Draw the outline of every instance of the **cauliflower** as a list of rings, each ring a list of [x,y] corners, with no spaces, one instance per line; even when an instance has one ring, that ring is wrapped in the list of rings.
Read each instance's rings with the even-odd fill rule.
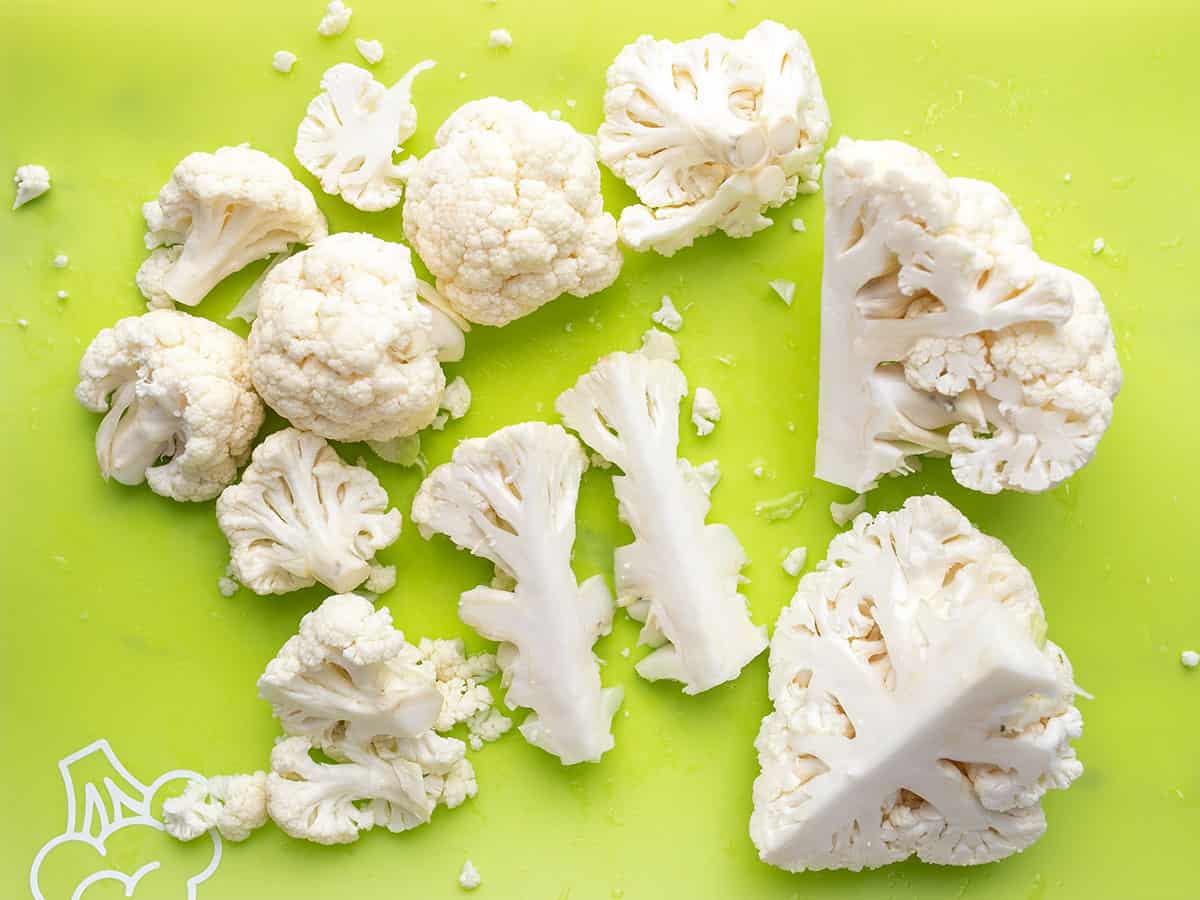
[[[817,190],[820,168],[818,160],[831,127],[829,113],[808,47],[799,33],[772,21],[763,21],[738,41],[714,34],[676,44],[644,35],[621,51],[608,71],[604,121],[599,130],[599,159],[635,190],[641,203],[623,210],[618,227],[621,240],[636,250],[653,249],[667,257],[718,229],[733,237],[746,237],[772,224],[763,211]]]
[[[216,827],[222,838],[235,842],[244,841],[252,831],[264,825],[267,820],[267,774],[261,771],[248,775],[216,776],[205,780],[189,782],[182,795],[164,800],[162,821],[168,834],[181,841],[192,841]]]
[[[367,469],[346,464],[322,437],[289,428],[272,434],[254,450],[251,463],[238,484],[227,487],[217,501],[217,522],[230,544],[232,572],[239,582],[259,594],[280,594],[320,582],[340,594],[351,590],[370,578],[375,552],[394,543],[401,531],[401,515],[397,509],[387,510],[388,496],[376,477]]]
[[[910,498],[899,512],[857,517],[851,530],[834,538],[827,559],[801,580],[791,605],[782,612],[771,644],[769,690],[775,711],[765,717],[756,744],[762,771],[755,783],[750,833],[764,861],[792,871],[880,866],[913,856],[936,864],[971,865],[1000,859],[1027,848],[1046,830],[1040,799],[1049,788],[1066,789],[1083,771],[1069,743],[1082,729],[1071,668],[1063,651],[1045,639],[1045,620],[1031,576],[998,540],[981,534],[947,501],[930,496]]]
[[[483,682],[490,680],[498,671],[496,655],[488,653],[466,656],[462,639],[448,640],[437,640],[422,638],[417,648],[417,666],[432,673],[437,687],[443,698],[442,709],[433,727],[435,731],[446,731],[463,722],[492,709],[493,698],[489,689]]]
[[[782,567],[788,575],[794,577],[798,576],[803,569],[807,561],[807,548],[802,546],[791,549],[787,554],[782,562]]]
[[[298,58],[296,54],[290,51],[284,50],[274,52],[272,62],[272,67],[277,71],[285,74],[290,73]]]
[[[309,103],[305,117],[299,126],[294,150],[297,160],[320,181],[322,189],[328,194],[337,195],[355,208],[366,211],[377,211],[395,207],[401,199],[406,167],[393,163],[393,154],[415,133],[418,115],[411,101],[412,84],[417,75],[433,67],[435,62],[426,60],[413,67],[392,88],[385,88],[366,70],[349,63],[339,63],[325,72],[321,81],[322,92]]]
[[[331,0],[324,14],[317,27],[317,32],[322,36],[335,36],[344,33],[350,24],[353,9],[346,6],[342,0]]]
[[[452,114],[436,134],[436,148],[417,162],[407,185],[403,214],[405,235],[436,279],[437,287],[455,312],[471,322],[500,326],[528,314],[565,292],[581,298],[603,289],[615,281],[622,262],[613,217],[603,211],[599,171],[592,144],[569,125],[532,110],[526,104],[493,97],[468,103]]]
[[[15,210],[48,192],[51,186],[49,172],[44,166],[33,164],[18,166],[13,179],[16,186],[16,193],[12,209]]]
[[[864,493],[884,474],[908,474],[919,454],[949,455],[956,481],[987,494],[1006,489],[1035,492],[1054,487],[1089,461],[1109,423],[1122,378],[1107,312],[1095,288],[1082,276],[1042,261],[1032,250],[1030,234],[1007,198],[990,183],[946,177],[930,157],[904,143],[843,140],[827,156],[819,434],[816,458],[817,477]]]
[[[263,420],[263,405],[252,389],[243,339],[207,320],[170,310],[159,310],[121,320],[113,327],[102,330],[88,347],[80,363],[76,398],[91,412],[107,412],[96,433],[96,451],[102,476],[131,486],[146,481],[155,493],[178,500],[201,501],[213,498],[235,478],[237,469],[250,454],[251,444]]]
[[[654,323],[671,332],[677,332],[682,328],[683,322],[682,315],[675,306],[670,296],[664,295],[661,299],[660,307],[650,315]]]
[[[250,369],[257,390],[268,405],[298,428],[338,441],[387,441],[412,434],[433,422],[445,384],[434,338],[434,315],[418,301],[416,281],[407,248],[366,234],[342,233],[328,237],[273,269],[261,287],[258,312],[249,336]]]
[[[508,707],[532,709],[518,729],[530,743],[560,758],[564,765],[597,760],[614,745],[610,722],[624,695],[621,688],[602,688],[598,663],[591,646],[612,628],[612,599],[599,575],[578,586],[570,564],[575,534],[575,512],[580,480],[588,462],[579,443],[559,426],[531,422],[503,428],[487,438],[462,441],[453,453],[452,462],[435,469],[423,482],[413,502],[412,517],[427,538],[434,532],[446,534],[456,545],[494,563],[499,571],[516,579],[512,590],[480,586],[461,595],[459,617],[488,639],[502,642],[498,657]]]
[[[705,387],[697,387],[693,398],[691,420],[698,436],[702,437],[711,434],[721,417],[721,411],[717,399],[711,390]]]
[[[512,720],[501,713],[493,707],[489,707],[472,715],[466,720],[469,734],[469,743],[472,749],[477,751],[482,748],[484,743],[497,740],[512,728]]]
[[[375,65],[383,59],[385,52],[382,44],[379,40],[357,38],[354,43],[356,48],[364,60],[370,65]]]
[[[578,432],[586,443],[624,472],[612,479],[621,517],[633,529],[634,542],[615,551],[617,601],[636,620],[644,623],[638,643],[658,648],[635,667],[649,681],[667,678],[683,682],[685,694],[696,694],[733,679],[767,646],[765,629],[751,623],[745,598],[738,593],[739,575],[747,560],[741,545],[728,526],[704,524],[711,503],[702,481],[678,460],[680,401],[688,391],[683,371],[666,360],[619,352],[604,357],[570,389],[559,397],[555,406],[567,425]]]
[[[178,261],[183,249],[182,245],[167,247],[161,247],[153,251],[140,266],[135,275],[135,284],[147,302],[147,310],[162,309],[175,309],[175,302],[165,289],[163,282]]]
[[[311,244],[327,235],[327,224],[308,189],[293,177],[285,166],[265,153],[243,146],[219,148],[215,153],[191,153],[178,164],[156,200],[144,204],[147,249],[182,244],[183,251],[161,280],[162,290],[176,301],[194,307],[221,280],[256,260],[281,252],[293,243]]]
[[[458,880],[460,887],[469,891],[478,888],[482,882],[481,876],[471,860],[467,859],[463,864]]]

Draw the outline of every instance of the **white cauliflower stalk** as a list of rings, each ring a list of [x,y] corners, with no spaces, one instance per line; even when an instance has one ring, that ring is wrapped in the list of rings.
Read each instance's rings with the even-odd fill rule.
[[[256,829],[263,826],[267,820],[267,774],[261,771],[246,775],[217,776],[201,781],[190,782],[181,795],[164,800],[162,819],[167,833],[181,841],[191,841],[216,828],[223,839],[235,842],[243,841]]]
[[[401,513],[388,507],[388,495],[375,476],[364,467],[347,465],[322,437],[289,428],[272,434],[254,450],[251,463],[238,484],[227,487],[217,501],[217,522],[230,544],[232,572],[239,582],[259,594],[281,594],[320,582],[340,594],[350,591],[370,578],[376,552],[392,544],[401,532]]]
[[[772,224],[763,212],[818,189],[819,158],[829,133],[830,116],[807,44],[799,33],[772,21],[764,21],[736,41],[714,33],[678,44],[644,35],[622,50],[608,71],[604,121],[599,130],[599,159],[636,191],[641,204],[624,209],[618,225],[621,240],[638,251],[651,249],[668,256],[719,229],[731,237],[746,237]]]
[[[598,292],[615,281],[622,262],[613,217],[603,211],[599,171],[592,143],[566,123],[530,109],[526,104],[493,97],[465,104],[444,123],[436,135],[436,148],[416,162],[407,186],[403,214],[405,235],[436,279],[436,286],[455,312],[471,322],[500,326],[530,313],[564,293],[582,297]]]
[[[1046,829],[1040,798],[1049,788],[1066,789],[1083,771],[1069,743],[1082,729],[1071,668],[1063,651],[1045,639],[1046,625],[1031,576],[998,540],[980,533],[954,507],[938,497],[911,497],[899,512],[857,517],[851,530],[833,539],[827,559],[802,579],[792,603],[781,614],[771,646],[769,692],[776,710],[764,718],[756,744],[762,771],[755,783],[750,833],[764,861],[791,871],[874,868],[915,855],[929,863],[968,866],[1001,859],[1029,847]]]
[[[236,477],[237,468],[249,457],[251,444],[263,420],[265,411],[251,384],[245,343],[239,336],[207,320],[170,310],[159,310],[120,320],[115,326],[102,330],[88,347],[80,363],[76,398],[91,412],[107,412],[96,433],[96,452],[102,476],[132,486],[146,481],[155,493],[181,501],[203,501],[213,498]]]
[[[555,403],[558,412],[589,446],[624,472],[612,478],[621,517],[633,530],[635,542],[615,551],[617,602],[644,625],[638,643],[658,648],[635,667],[648,680],[671,679],[682,682],[687,695],[701,692],[733,679],[768,646],[765,629],[751,622],[745,598],[738,592],[740,569],[748,562],[741,544],[728,526],[704,523],[711,503],[703,480],[678,461],[680,403],[688,390],[683,372],[673,363],[636,353],[614,353],[604,357]]]
[[[456,545],[494,563],[500,571],[516,580],[512,590],[480,586],[461,595],[459,616],[488,639],[502,642],[498,657],[508,707],[532,709],[518,729],[530,743],[558,757],[566,765],[597,760],[612,747],[611,720],[623,697],[622,688],[602,688],[593,643],[612,628],[612,599],[599,575],[578,586],[570,564],[575,534],[575,513],[580,479],[588,463],[579,442],[560,427],[532,422],[503,428],[487,438],[462,441],[455,450],[451,462],[434,470],[421,486],[413,503],[412,517],[426,537],[435,532],[446,534]]]
[[[1082,276],[1041,260],[1032,249],[1030,233],[1007,198],[990,183],[946,176],[929,156],[904,143],[843,140],[827,155],[819,432],[815,474],[861,493],[873,488],[884,474],[908,474],[920,454],[949,455],[955,480],[985,494],[1007,489],[1035,492],[1051,489],[1089,462],[1110,422],[1122,378],[1107,312],[1095,287]]]

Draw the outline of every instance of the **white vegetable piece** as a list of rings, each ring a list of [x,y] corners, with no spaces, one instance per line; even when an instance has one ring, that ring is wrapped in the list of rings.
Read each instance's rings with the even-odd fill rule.
[[[13,180],[16,186],[16,193],[12,209],[15,210],[48,192],[51,186],[49,171],[43,166],[35,164],[20,165],[16,170]]]
[[[434,428],[439,430],[444,427],[447,421],[460,419],[464,417],[470,408],[472,397],[471,391],[467,383],[462,377],[458,376],[446,386],[439,404],[439,415],[433,424]]]
[[[511,48],[513,41],[511,34],[507,29],[501,28],[492,30],[489,34],[488,43],[488,48]]]
[[[204,781],[194,781],[188,784],[181,796],[165,799],[163,806],[163,823],[168,834],[180,841],[191,841],[216,828],[224,840],[239,842],[245,840],[253,830],[263,826],[267,820],[267,774],[262,771],[247,775],[215,776]]]
[[[790,576],[794,577],[798,576],[803,569],[807,561],[807,548],[802,546],[790,550],[782,563],[783,570]]]
[[[148,310],[161,309],[175,309],[174,299],[167,293],[164,282],[178,261],[183,249],[182,244],[169,247],[161,247],[153,251],[139,267],[135,276],[135,283],[139,290],[147,301],[146,305]]]
[[[777,279],[768,282],[768,285],[777,296],[789,307],[793,304],[796,286],[794,281],[782,279]]]
[[[816,192],[820,173],[819,158],[829,132],[830,117],[809,49],[799,33],[772,21],[763,21],[738,41],[714,34],[676,44],[645,35],[623,49],[608,71],[604,121],[599,130],[599,159],[636,191],[641,204],[624,209],[618,226],[622,241],[636,250],[653,249],[668,256],[717,229],[734,238],[748,236],[772,224],[762,211],[785,204],[798,194]]]
[[[615,281],[622,262],[613,217],[604,212],[594,145],[565,122],[557,122],[521,103],[493,97],[464,104],[439,128],[435,149],[417,161],[407,185],[403,210],[404,234],[436,279],[437,288],[455,312],[471,322],[500,326],[530,313],[565,293],[580,297],[598,292]]]
[[[702,437],[711,434],[721,417],[721,411],[717,399],[711,390],[705,387],[697,387],[693,396],[691,419],[697,435]]]
[[[1048,788],[1066,789],[1083,771],[1069,743],[1082,731],[1071,668],[1063,651],[1045,639],[1046,625],[1031,576],[998,540],[981,534],[952,505],[934,496],[910,498],[899,512],[858,517],[852,530],[833,539],[827,559],[803,578],[790,605],[782,612],[771,643],[769,692],[776,710],[765,718],[756,744],[763,772],[755,782],[750,833],[764,861],[791,871],[872,868],[915,856],[931,864],[972,865],[1004,858],[1033,844],[1047,827],[1039,801]]]
[[[481,749],[484,743],[497,740],[512,728],[512,719],[505,716],[494,707],[489,707],[472,715],[466,720],[469,734],[469,742],[472,749],[477,750]]]
[[[564,765],[597,760],[614,745],[610,722],[624,695],[621,688],[601,688],[599,666],[591,646],[612,628],[613,602],[600,575],[578,586],[570,564],[575,532],[575,512],[580,479],[588,463],[579,442],[558,426],[531,422],[503,428],[487,438],[462,441],[453,453],[452,462],[436,468],[422,484],[413,503],[412,518],[427,536],[436,531],[447,535],[456,545],[494,563],[498,570],[517,581],[512,591],[482,586],[463,593],[459,606],[460,618],[488,639],[502,642],[498,657],[508,707],[532,709],[518,729],[530,743],[558,757]]]
[[[321,81],[321,92],[308,105],[305,117],[299,125],[294,151],[298,161],[319,180],[324,193],[339,196],[355,208],[366,211],[377,211],[392,208],[400,202],[408,166],[395,164],[393,156],[417,129],[417,111],[411,100],[412,86],[416,76],[436,65],[430,59],[417,64],[390,88],[386,88],[366,70],[349,63],[339,63],[325,72]]]
[[[478,871],[469,858],[463,865],[458,880],[460,886],[465,890],[473,890],[481,885],[482,880]]]
[[[281,73],[290,73],[298,58],[296,54],[290,51],[282,50],[274,53],[272,61],[272,67],[277,71]]]
[[[352,8],[347,7],[342,0],[331,0],[317,28],[318,35],[327,36],[335,36],[344,33],[349,26],[353,12]]]
[[[217,522],[230,544],[232,571],[239,582],[260,595],[285,593],[320,582],[340,594],[354,589],[370,577],[375,553],[395,542],[401,531],[401,513],[388,507],[387,493],[370,470],[346,464],[322,437],[290,428],[272,434],[256,448],[239,484],[227,486],[217,501]]]
[[[80,363],[76,397],[87,410],[107,413],[96,433],[96,452],[102,476],[132,486],[146,481],[155,493],[181,501],[211,500],[236,477],[237,468],[249,457],[252,442],[264,418],[264,407],[251,386],[245,342],[237,335],[205,319],[169,310],[159,310],[121,320],[92,339]]]
[[[1181,652],[1181,664],[1187,668],[1195,668],[1200,665],[1200,653],[1190,650],[1186,650]]]
[[[622,520],[630,525],[636,540],[615,551],[617,602],[644,625],[638,643],[658,648],[636,666],[638,673],[649,680],[669,678],[683,682],[686,694],[699,693],[735,678],[767,645],[765,629],[751,623],[745,598],[738,593],[739,573],[747,560],[742,546],[728,526],[704,524],[711,503],[701,482],[688,474],[678,459],[680,402],[687,392],[686,378],[676,364],[638,354],[614,353],[604,357],[555,403],[557,411],[587,444],[623,471],[612,479]]]
[[[642,345],[639,352],[651,359],[661,359],[667,362],[675,362],[679,360],[680,353],[672,335],[656,328],[652,328],[644,332],[642,338]]]
[[[357,38],[354,43],[356,48],[364,60],[370,65],[374,65],[380,62],[384,56],[384,48],[380,41],[371,39],[367,39]]]
[[[929,156],[904,143],[842,140],[826,159],[826,220],[822,306],[820,414],[815,473],[822,479],[865,493],[885,474],[907,474],[919,454],[949,455],[957,482],[988,494],[1007,489],[1035,492],[1054,487],[1089,461],[1109,423],[1122,378],[1107,312],[1095,288],[1082,276],[1042,261],[1032,250],[1030,234],[1007,198],[990,183],[947,177]]]
[[[57,269],[65,269],[69,264],[69,257],[65,254],[57,254],[53,259],[53,266]]]
[[[675,306],[670,296],[664,295],[661,299],[660,308],[651,314],[652,321],[671,332],[678,332],[683,324],[683,319],[681,314]]]
[[[499,672],[496,656],[490,652],[467,656],[462,639],[440,640],[422,638],[418,646],[418,665],[432,673],[437,688],[443,697],[442,709],[433,727],[440,732],[449,730],[459,723],[467,721],[492,709],[493,700],[490,689],[484,684]]]
[[[831,518],[838,527],[843,527],[852,521],[866,509],[866,494],[858,494],[853,500],[848,503],[831,502],[830,507]]]

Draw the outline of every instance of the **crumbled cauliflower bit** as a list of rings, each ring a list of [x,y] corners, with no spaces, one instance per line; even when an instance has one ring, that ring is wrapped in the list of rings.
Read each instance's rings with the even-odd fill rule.
[[[663,295],[659,309],[652,313],[651,318],[657,324],[673,332],[677,332],[681,329],[683,322],[682,314],[676,309],[670,296]]]
[[[192,841],[215,828],[224,839],[235,842],[243,841],[256,829],[267,822],[267,774],[260,771],[247,775],[217,776],[201,781],[191,781],[181,795],[165,799],[163,806],[163,825],[169,835],[182,842]]]
[[[479,746],[473,746],[477,740],[481,744],[496,741],[511,729],[513,724],[512,719],[504,715],[492,705],[487,708],[479,711],[466,718],[466,722],[471,741],[474,749],[478,750]]]
[[[1200,653],[1190,650],[1186,650],[1181,653],[1181,662],[1184,667],[1189,668],[1196,668],[1200,663]]]
[[[65,300],[69,298],[69,292],[63,289],[61,289],[56,292],[57,299],[61,300]]]
[[[1094,239],[1092,246],[1092,251],[1093,255],[1100,255],[1105,249],[1106,244],[1104,237],[1098,237]]]
[[[792,549],[789,551],[782,562],[782,567],[787,574],[793,577],[798,576],[805,566],[807,559],[807,548],[803,546]]]
[[[721,411],[717,400],[712,391],[705,387],[697,387],[693,398],[691,420],[696,430],[696,434],[701,437],[711,434],[721,417]]]
[[[568,98],[565,100],[565,104],[568,108],[572,109],[576,108],[577,104],[576,100],[572,98]]]
[[[752,466],[751,473],[756,479],[760,479],[764,477],[765,471],[763,464],[756,464]]]
[[[287,74],[291,72],[298,58],[296,54],[287,50],[281,50],[275,52],[272,59],[272,67],[278,72]]]
[[[395,565],[383,566],[376,565],[372,567],[364,586],[367,591],[378,596],[386,593],[394,587],[397,581],[397,569]]]
[[[418,646],[418,664],[433,674],[437,687],[443,698],[443,707],[434,725],[435,731],[446,731],[461,722],[468,722],[469,728],[471,718],[492,709],[493,697],[485,683],[498,673],[496,654],[486,653],[467,656],[462,639],[446,640],[433,640],[423,637]],[[486,728],[498,727],[500,723],[489,723]]]
[[[458,878],[459,885],[465,890],[473,890],[481,885],[481,876],[469,858],[464,863]]]
[[[53,266],[58,269],[65,269],[69,264],[69,257],[65,254],[57,254],[53,260]]]
[[[796,285],[794,281],[783,279],[777,279],[768,282],[768,286],[782,299],[786,306],[791,307],[796,289]]]
[[[791,227],[794,232],[806,232],[806,224],[804,219],[798,217],[791,220]]]
[[[17,325],[22,328],[27,328],[29,324],[28,319],[20,318],[15,321]]]
[[[458,376],[445,387],[440,402],[440,409],[445,410],[451,419],[457,420],[463,418],[467,413],[471,404],[472,396],[469,386],[462,377]]]
[[[631,648],[625,647],[620,651],[620,655],[624,658],[628,659],[631,655]]]
[[[699,465],[692,465],[687,459],[679,459],[679,467],[686,480],[699,485],[706,495],[710,495],[721,478],[721,473],[718,460],[713,459]]]
[[[678,361],[680,357],[680,353],[672,335],[656,328],[652,328],[644,332],[642,338],[642,344],[639,352],[646,357],[653,359],[660,359],[672,363]]]
[[[49,171],[43,166],[34,164],[18,166],[13,179],[16,186],[16,195],[11,209],[15,210],[49,191],[51,186]]]
[[[239,586],[237,581],[233,578],[227,575],[223,575],[218,580],[217,584],[219,593],[224,597],[229,598],[233,596],[238,590]]]
[[[464,80],[468,77],[466,71],[461,71],[458,73],[458,77],[459,81]]]
[[[357,38],[355,41],[355,47],[365,61],[370,65],[374,65],[380,62],[384,56],[384,48],[380,41]]]
[[[1064,174],[1063,179],[1064,183],[1070,183],[1072,180],[1072,173],[1068,172]]]
[[[851,502],[845,503],[831,502],[830,507],[830,513],[833,520],[838,527],[843,527],[866,509],[866,494],[858,494]]]
[[[807,499],[807,492],[802,490],[796,490],[777,498],[757,502],[754,507],[754,515],[772,521],[783,521],[789,519],[803,507]]]
[[[506,28],[499,28],[491,31],[488,38],[488,48],[510,48],[514,42],[511,34]]]
[[[317,27],[318,34],[325,36],[334,36],[342,34],[347,30],[354,10],[346,6],[342,0],[331,0],[327,7],[326,11]]]

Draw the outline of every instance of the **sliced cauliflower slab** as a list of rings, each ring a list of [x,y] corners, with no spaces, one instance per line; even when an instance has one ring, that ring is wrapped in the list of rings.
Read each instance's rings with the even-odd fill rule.
[[[327,224],[310,191],[292,176],[287,167],[267,154],[246,146],[222,147],[214,153],[198,152],[188,155],[177,166],[156,199],[142,206],[147,228],[146,247],[182,245],[183,250],[161,279],[162,290],[176,301],[193,307],[219,282],[254,261],[286,250],[291,243],[310,244],[328,235]]]
[[[405,236],[436,279],[437,287],[455,313],[472,322],[502,327],[564,294],[583,297],[608,287],[616,278],[622,262],[613,217],[603,211],[599,171],[592,143],[567,124],[530,109],[525,103],[492,97],[468,103],[452,114],[436,134],[436,148],[416,162],[407,186],[403,214]]]
[[[1063,651],[1045,639],[1046,625],[1032,578],[1000,542],[979,532],[950,504],[935,496],[911,497],[899,512],[857,517],[851,530],[833,539],[827,559],[802,578],[792,602],[780,615],[771,645],[769,691],[775,710],[764,718],[756,744],[762,772],[755,783],[750,833],[764,861],[791,871],[874,868],[916,855],[930,864],[973,865],[1001,859],[1029,847],[1047,828],[1039,800],[1049,788],[1066,789],[1083,771],[1069,743],[1082,733],[1071,667]]]
[[[236,477],[237,468],[245,461],[264,417],[264,409],[251,384],[245,341],[237,335],[205,319],[170,310],[157,310],[121,320],[114,326],[100,331],[81,359],[75,396],[87,410],[107,413],[96,433],[96,452],[102,476],[132,486],[146,481],[155,493],[181,501],[211,500]]]
[[[192,781],[181,796],[165,799],[163,807],[163,823],[168,834],[180,841],[192,841],[215,828],[224,839],[235,842],[243,841],[256,829],[267,822],[267,774],[262,771],[247,775],[215,776],[202,781]]]
[[[658,648],[635,667],[647,680],[672,679],[682,682],[687,695],[702,692],[732,679],[767,647],[766,630],[751,622],[745,598],[738,591],[740,569],[748,562],[741,544],[728,526],[704,523],[711,504],[703,480],[678,459],[680,404],[688,389],[680,367],[664,359],[652,359],[640,353],[614,353],[604,357],[555,403],[557,411],[589,446],[624,472],[612,478],[622,520],[630,525],[636,541],[615,551],[617,603],[643,624],[639,643]]]
[[[821,153],[829,133],[830,118],[810,51],[799,33],[768,19],[737,40],[714,34],[678,43],[645,35],[623,49],[608,71],[604,121],[599,130],[599,159],[636,191],[641,204],[624,209],[618,225],[621,240],[636,250],[654,250],[668,257],[701,237],[719,230],[732,237],[746,237],[772,224],[763,212],[818,189]]]
[[[910,473],[919,454],[949,455],[956,481],[986,494],[1006,489],[1035,492],[1052,488],[1088,463],[1110,422],[1122,378],[1108,315],[1095,286],[1078,274],[1043,261],[1033,251],[1029,232],[1006,196],[990,183],[946,176],[929,156],[904,143],[843,140],[826,156],[826,215],[822,309],[820,409],[816,475],[861,493],[876,486],[881,475]]]
[[[426,536],[443,532],[458,546],[494,563],[499,571],[517,582],[511,590],[482,586],[463,593],[459,606],[460,618],[488,639],[502,642],[498,657],[508,707],[532,709],[519,728],[526,740],[570,765],[586,761],[595,762],[614,745],[610,722],[623,697],[622,688],[603,688],[592,644],[611,629],[614,605],[601,576],[578,585],[570,564],[575,534],[575,514],[580,479],[588,463],[579,442],[559,427],[533,421],[501,429],[487,438],[462,441],[453,453],[452,462],[436,468],[422,484],[413,502],[412,517]]]
[[[251,463],[238,484],[227,487],[217,501],[217,522],[230,544],[232,570],[238,581],[258,594],[279,594],[321,583],[341,594],[369,580],[376,552],[393,543],[401,532],[401,513],[388,507],[388,495],[376,477],[366,468],[346,464],[323,438],[291,428],[272,434],[254,450]]]

